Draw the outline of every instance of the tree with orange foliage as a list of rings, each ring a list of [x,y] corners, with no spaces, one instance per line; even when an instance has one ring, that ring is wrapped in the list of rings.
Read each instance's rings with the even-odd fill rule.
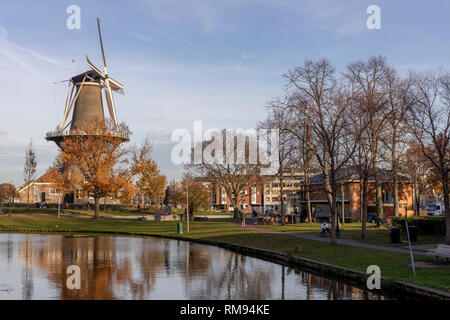
[[[80,174],[76,172],[75,166],[72,166],[68,163],[64,163],[63,154],[61,150],[56,157],[53,166],[54,170],[50,170],[50,175],[56,189],[60,192],[62,197],[66,194],[77,191],[77,187],[81,184]]]
[[[14,197],[17,195],[17,191],[14,185],[13,185],[9,183],[3,183],[1,184],[0,185],[0,214],[3,213],[2,210],[2,206],[4,202],[10,201],[12,202]]]
[[[194,213],[200,209],[204,209],[208,208],[210,201],[210,189],[189,175],[185,174],[176,193],[174,195],[174,200],[178,203],[186,205],[186,200],[188,200],[189,214],[190,219],[193,219]]]
[[[136,183],[136,187],[142,194],[147,195],[150,199],[155,198],[160,198],[164,196],[166,181],[166,176],[160,174],[157,163],[151,158],[152,144],[147,136],[140,147],[135,147],[132,155],[131,174],[137,178]]]
[[[92,123],[76,134],[66,138],[64,142],[62,157],[64,163],[74,167],[80,176],[78,186],[84,194],[92,196],[95,204],[94,209],[94,219],[97,219],[99,215],[99,199],[109,194],[117,189],[123,189],[131,179],[124,178],[122,170],[118,169],[118,166],[126,161],[124,158],[128,151],[124,148],[120,146],[124,140],[114,132],[110,122],[103,123],[99,122],[97,123]],[[121,124],[121,133],[129,129],[125,125]]]

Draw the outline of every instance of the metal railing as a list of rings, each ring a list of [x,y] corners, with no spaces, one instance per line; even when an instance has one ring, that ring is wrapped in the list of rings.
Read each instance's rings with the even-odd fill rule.
[[[129,138],[128,134],[120,132],[109,131],[107,132],[103,131],[93,132],[88,132],[81,130],[68,130],[66,131],[57,131],[47,132],[46,135],[46,139],[56,138],[70,136],[90,136],[94,135],[103,136],[107,136],[119,138],[125,140],[129,140]]]

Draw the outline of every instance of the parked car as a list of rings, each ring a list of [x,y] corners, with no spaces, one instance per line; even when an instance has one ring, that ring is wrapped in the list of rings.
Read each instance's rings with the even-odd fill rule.
[[[435,204],[428,204],[425,206],[428,216],[435,216],[444,215],[445,213],[444,204],[439,202]]]

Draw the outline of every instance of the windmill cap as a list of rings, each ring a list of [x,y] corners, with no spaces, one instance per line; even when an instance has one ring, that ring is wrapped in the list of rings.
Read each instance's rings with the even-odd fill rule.
[[[91,82],[96,81],[94,82],[100,81],[100,77],[97,73],[92,70],[90,70],[83,73],[77,75],[71,78],[72,82],[75,84],[83,82],[83,80],[84,78],[85,80],[85,82]],[[86,75],[87,75],[86,80],[85,77]]]

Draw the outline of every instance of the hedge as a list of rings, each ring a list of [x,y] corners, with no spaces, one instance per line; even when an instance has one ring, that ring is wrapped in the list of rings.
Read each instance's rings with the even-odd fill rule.
[[[445,235],[445,216],[429,216],[425,217],[412,217],[408,218],[408,226],[418,226],[418,233],[422,235]],[[405,217],[392,217],[392,225],[402,228],[402,232],[406,232],[405,221]]]

